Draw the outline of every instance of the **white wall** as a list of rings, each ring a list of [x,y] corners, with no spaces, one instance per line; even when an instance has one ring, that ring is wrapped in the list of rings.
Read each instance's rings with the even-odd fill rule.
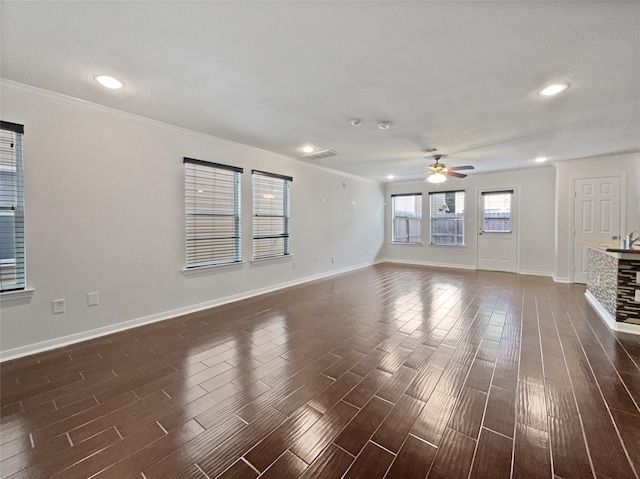
[[[624,179],[624,195],[623,204],[624,208],[622,234],[632,231],[640,231],[640,153],[631,153],[557,162],[556,188],[557,216],[556,228],[556,242],[555,247],[558,260],[556,265],[555,278],[560,281],[570,281],[571,277],[570,269],[572,264],[571,256],[573,236],[572,214],[573,202],[573,180],[577,178],[598,177],[612,175],[622,175]]]
[[[554,247],[555,193],[555,169],[551,166],[545,165],[536,168],[481,174],[473,174],[464,179],[450,178],[438,188],[434,185],[419,181],[388,184],[385,190],[386,207],[385,211],[386,223],[385,245],[382,253],[384,258],[413,263],[460,267],[473,269],[477,268],[478,193],[480,189],[498,189],[515,188],[518,193],[519,232],[518,273],[552,275],[555,266]],[[465,190],[465,247],[429,245],[429,207],[428,192],[446,190]],[[391,195],[402,193],[423,193],[422,245],[406,245],[392,244],[390,227],[391,209]]]
[[[381,184],[316,168],[284,157],[56,95],[12,82],[2,83],[2,120],[26,125],[24,143],[27,264],[27,283],[36,290],[30,299],[2,299],[0,354],[6,358],[175,314],[374,262],[383,243],[384,198]],[[183,156],[243,167],[242,184],[244,264],[184,275],[182,269],[185,265]],[[251,263],[251,168],[292,176],[292,259]],[[51,300],[65,298],[66,313],[52,315]],[[100,294],[100,305],[87,307],[87,293],[96,291]],[[316,256],[323,256],[324,262],[315,263]]]
[[[519,273],[552,275],[559,280],[569,279],[571,178],[598,175],[604,171],[625,173],[625,229],[640,230],[640,153],[561,162],[556,165],[469,176],[463,180],[451,178],[438,190],[466,189],[466,247],[428,246],[428,192],[437,188],[421,181],[400,182],[382,186],[374,182],[309,166],[285,157],[10,82],[1,83],[2,120],[25,124],[25,186],[28,286],[36,289],[31,297],[16,299],[1,298],[0,358],[7,358],[156,320],[365,265],[381,259],[476,269],[477,196],[480,189],[517,188],[519,199]],[[242,182],[244,264],[184,274],[184,156],[244,167]],[[251,264],[251,168],[292,176],[292,258]],[[421,192],[426,198],[422,233],[424,246],[391,245],[391,194]],[[51,300],[65,297],[67,312],[56,316],[51,313]],[[86,294],[96,291],[100,293],[100,306],[87,307]]]

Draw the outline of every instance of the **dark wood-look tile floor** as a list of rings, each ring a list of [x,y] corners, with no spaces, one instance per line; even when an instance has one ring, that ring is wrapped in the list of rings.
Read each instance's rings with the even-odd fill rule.
[[[1,364],[1,474],[3,478],[218,478],[465,478],[638,478],[640,459],[640,336],[611,332],[584,301],[582,286],[556,285],[548,278],[382,264],[358,271]]]

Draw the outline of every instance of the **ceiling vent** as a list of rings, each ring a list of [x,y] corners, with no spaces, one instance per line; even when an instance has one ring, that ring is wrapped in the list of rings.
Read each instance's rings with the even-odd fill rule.
[[[301,159],[315,160],[330,157],[335,156],[338,154],[336,152],[328,149],[324,150],[322,150],[314,152],[300,156]]]

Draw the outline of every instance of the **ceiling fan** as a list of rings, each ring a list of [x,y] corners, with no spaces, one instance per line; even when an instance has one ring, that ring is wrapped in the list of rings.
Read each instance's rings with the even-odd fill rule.
[[[456,172],[459,170],[472,170],[475,168],[471,165],[452,167],[448,167],[444,164],[439,162],[443,155],[433,155],[435,163],[429,166],[431,173],[424,181],[431,183],[441,183],[446,181],[446,176],[451,176],[460,178],[464,178],[468,175]]]

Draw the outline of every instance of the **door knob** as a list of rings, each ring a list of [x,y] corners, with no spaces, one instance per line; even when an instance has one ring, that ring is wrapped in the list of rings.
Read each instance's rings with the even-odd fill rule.
[[[616,235],[612,236],[613,241],[614,240],[616,240],[619,238],[617,237],[619,236]]]

